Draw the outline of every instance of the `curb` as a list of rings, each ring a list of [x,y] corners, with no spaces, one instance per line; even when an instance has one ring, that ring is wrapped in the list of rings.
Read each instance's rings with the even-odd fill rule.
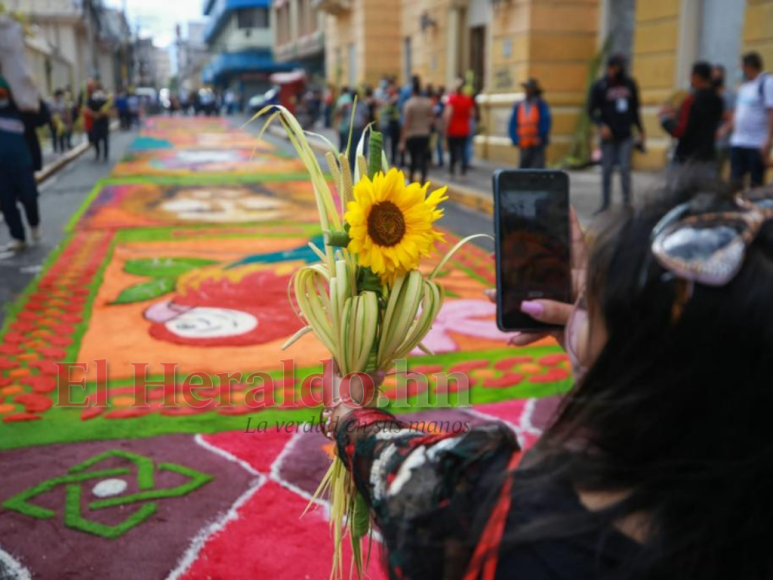
[[[79,157],[90,149],[91,145],[87,140],[74,148],[66,154],[52,163],[45,166],[39,171],[35,173],[35,178],[38,185],[41,184],[67,165]],[[110,126],[111,131],[116,130],[119,126],[118,121],[113,121]]]
[[[434,179],[433,182],[438,185],[448,187],[447,195],[451,201],[468,209],[492,217],[494,213],[493,208],[493,197],[478,190],[455,183],[447,182],[441,179]]]
[[[432,183],[438,186],[448,188],[447,195],[451,201],[468,209],[489,216],[493,216],[493,200],[492,196],[479,190],[456,183],[446,181],[442,179],[433,179]],[[310,138],[309,143],[312,149],[323,154],[329,151],[325,144],[316,139]],[[272,136],[289,141],[286,134],[282,128],[271,126],[267,130]]]
[[[84,142],[74,148],[62,157],[51,163],[43,167],[40,171],[35,173],[35,179],[39,185],[70,163],[79,157],[89,149],[91,145],[87,142]]]

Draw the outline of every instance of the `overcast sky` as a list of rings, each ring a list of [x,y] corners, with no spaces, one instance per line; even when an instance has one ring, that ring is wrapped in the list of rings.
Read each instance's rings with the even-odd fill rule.
[[[186,23],[192,20],[205,20],[202,11],[203,0],[105,0],[106,4],[112,7],[122,8],[125,1],[128,18],[133,29],[140,26],[142,36],[151,36],[157,46],[163,47],[173,43],[175,35],[175,27],[178,23],[182,25],[182,32],[185,37],[187,28]]]

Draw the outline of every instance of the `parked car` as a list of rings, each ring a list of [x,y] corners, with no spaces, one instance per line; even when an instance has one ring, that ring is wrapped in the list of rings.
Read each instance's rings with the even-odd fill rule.
[[[251,114],[255,114],[266,106],[279,104],[279,94],[280,92],[279,87],[273,87],[264,94],[256,95],[249,99],[248,104],[248,109]]]

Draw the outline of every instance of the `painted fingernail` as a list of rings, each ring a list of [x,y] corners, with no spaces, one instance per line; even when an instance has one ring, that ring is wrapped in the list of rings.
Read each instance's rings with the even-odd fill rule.
[[[521,311],[526,314],[533,317],[538,318],[544,315],[545,311],[544,307],[541,303],[537,302],[530,301],[526,301],[521,304]]]

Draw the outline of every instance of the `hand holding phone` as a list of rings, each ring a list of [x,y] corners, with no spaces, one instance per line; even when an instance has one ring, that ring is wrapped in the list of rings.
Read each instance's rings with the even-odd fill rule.
[[[522,310],[522,303],[537,300],[551,300],[568,304],[572,302],[571,235],[568,175],[558,171],[498,171],[494,178],[497,280],[497,320],[499,328],[504,331],[522,331],[531,332],[548,330],[556,327],[537,321]]]

